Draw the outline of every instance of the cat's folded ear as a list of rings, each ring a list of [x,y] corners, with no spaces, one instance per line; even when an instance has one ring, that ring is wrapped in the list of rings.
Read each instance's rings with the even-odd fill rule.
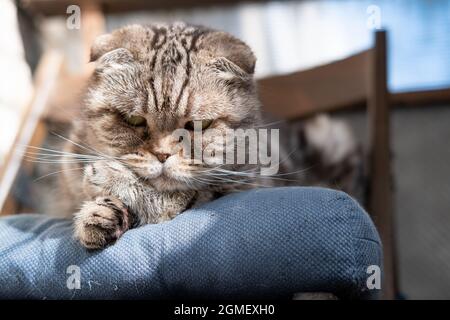
[[[106,34],[100,36],[96,38],[91,48],[90,58],[90,62],[96,61],[100,64],[109,63],[127,63],[132,61],[133,57],[132,53],[128,50],[120,46],[117,42],[113,34]]]
[[[239,79],[242,80],[251,80],[253,73],[249,73],[245,71],[238,65],[233,62],[227,58],[223,57],[218,57],[220,58],[215,58],[211,61],[209,65],[216,71],[220,78],[227,80]]]
[[[251,49],[243,42],[227,33],[218,31],[207,34],[202,40],[202,44],[200,46],[207,51],[211,52],[213,56],[210,62],[211,65],[219,71],[222,77],[231,79],[233,78],[250,79],[254,75],[256,59]]]
[[[96,61],[102,56],[106,53],[111,51],[115,49],[114,37],[110,34],[105,34],[97,37],[91,47],[90,58],[89,62],[93,62]]]

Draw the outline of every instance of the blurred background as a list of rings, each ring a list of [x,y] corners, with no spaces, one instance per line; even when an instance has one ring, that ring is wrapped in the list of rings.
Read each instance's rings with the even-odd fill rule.
[[[68,126],[78,104],[77,95],[90,69],[87,63],[90,42],[98,35],[127,24],[181,21],[208,26],[227,31],[249,43],[257,57],[256,76],[261,84],[261,94],[270,114],[270,103],[281,98],[264,92],[287,80],[297,108],[295,114],[288,110],[275,116],[297,118],[325,111],[349,122],[361,143],[370,152],[371,142],[382,146],[375,152],[388,154],[389,166],[379,175],[372,175],[375,187],[383,189],[383,182],[375,180],[390,177],[383,197],[374,198],[386,203],[384,210],[389,216],[374,221],[387,226],[387,236],[391,241],[396,297],[410,299],[450,299],[450,6],[450,0],[343,0],[265,1],[167,0],[129,1],[109,0],[87,1],[23,0],[0,0],[0,206],[4,215],[35,209],[32,199],[38,197],[33,187],[21,182],[24,172],[35,170],[30,165],[24,164],[17,146],[42,145],[45,133],[54,127]],[[377,61],[384,56],[369,50],[376,47],[374,33],[379,30],[386,30],[386,76]],[[379,107],[385,105],[389,111],[384,117],[367,119],[370,104]],[[370,140],[386,127],[390,128],[384,140]],[[368,85],[358,84],[368,78]],[[283,78],[294,73],[295,78]],[[308,95],[309,90],[317,93]],[[359,56],[367,51],[369,55]]]

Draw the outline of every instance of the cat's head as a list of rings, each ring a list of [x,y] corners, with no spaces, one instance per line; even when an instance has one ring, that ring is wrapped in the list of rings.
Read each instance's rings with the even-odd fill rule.
[[[227,175],[212,177],[208,164],[194,164],[179,147],[179,140],[173,134],[175,130],[185,128],[189,133],[188,140],[193,138],[193,121],[201,121],[203,143],[202,150],[216,144],[214,152],[218,154],[223,151],[217,141],[217,134],[231,128],[253,128],[260,120],[259,106],[253,76],[255,65],[255,57],[247,45],[227,33],[178,23],[179,24],[146,26],[136,25],[125,27],[98,38],[92,46],[91,59],[95,64],[95,71],[90,81],[79,132],[89,146],[105,154],[123,159],[140,177],[146,179],[158,189],[169,190],[208,187],[208,181],[224,182]],[[237,164],[220,167],[236,170],[243,167]]]

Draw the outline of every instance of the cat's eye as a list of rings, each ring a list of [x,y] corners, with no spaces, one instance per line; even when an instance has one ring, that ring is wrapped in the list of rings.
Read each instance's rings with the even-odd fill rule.
[[[197,122],[201,123],[201,130],[205,130],[206,129],[212,124],[213,120],[197,120]],[[194,130],[195,126],[195,121],[187,121],[185,125],[185,129],[190,130]]]
[[[137,127],[144,126],[146,125],[146,120],[144,117],[135,115],[132,115],[125,118],[127,123],[130,125]]]

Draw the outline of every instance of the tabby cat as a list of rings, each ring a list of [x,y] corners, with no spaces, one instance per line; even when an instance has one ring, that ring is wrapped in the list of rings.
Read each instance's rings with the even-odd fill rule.
[[[179,147],[180,140],[172,132],[183,127],[190,133],[187,139],[192,139],[194,132],[194,122],[200,125],[202,132],[202,149],[217,142],[217,133],[231,129],[260,128],[263,124],[255,83],[253,77],[256,59],[250,48],[243,42],[224,32],[178,23],[169,25],[128,26],[97,38],[91,49],[91,61],[95,63],[95,70],[88,83],[83,106],[79,118],[74,122],[69,141],[65,147],[67,158],[63,165],[62,187],[66,192],[74,214],[75,237],[87,248],[98,249],[113,243],[130,228],[171,219],[186,209],[227,193],[264,185],[272,185],[274,181],[297,181],[304,175],[292,174],[290,179],[272,179],[260,176],[255,165],[249,168],[249,164],[229,164],[218,166],[192,162]],[[305,145],[315,160],[325,164],[326,168],[337,167],[344,161],[351,162],[354,145],[332,140],[337,135],[346,134],[351,142],[352,136],[347,134],[345,128],[325,117],[318,117],[302,125],[300,131],[294,128],[288,131],[298,137],[298,147]],[[291,171],[296,167],[288,156],[281,166],[284,171]],[[308,156],[297,165],[305,165]],[[223,152],[219,144],[214,151]],[[314,131],[326,131],[322,135]]]

